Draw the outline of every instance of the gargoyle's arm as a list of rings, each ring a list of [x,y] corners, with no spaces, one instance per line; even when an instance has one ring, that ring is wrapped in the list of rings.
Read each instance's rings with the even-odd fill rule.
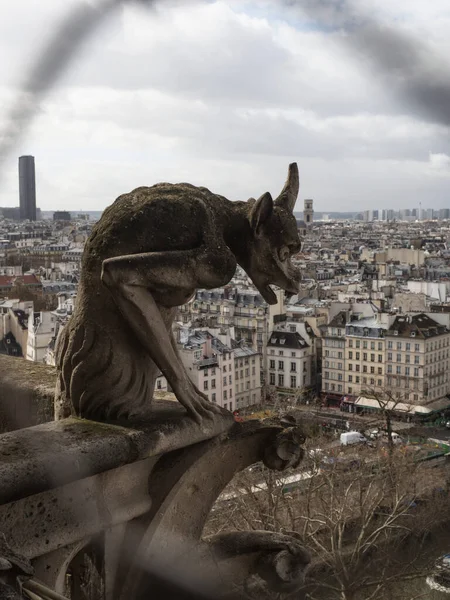
[[[219,410],[191,382],[183,365],[173,347],[171,334],[168,330],[158,307],[159,303],[169,307],[183,303],[199,287],[216,287],[228,282],[234,272],[236,263],[234,257],[226,247],[215,250],[203,247],[194,250],[150,253],[114,257],[103,261],[102,281],[112,294],[118,307],[142,345],[167,379],[178,400],[197,421],[211,412]]]

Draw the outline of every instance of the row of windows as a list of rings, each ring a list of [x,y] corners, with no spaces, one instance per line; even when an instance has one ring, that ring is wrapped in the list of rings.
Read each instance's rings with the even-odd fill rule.
[[[340,348],[344,348],[345,346],[345,341],[343,340],[337,340],[325,338],[324,341],[324,345],[328,347]]]
[[[337,358],[343,358],[343,353],[342,351],[332,350],[325,350],[325,355],[326,357]]]
[[[208,391],[209,387],[209,382],[210,381],[206,380],[203,383],[203,389]],[[216,380],[214,379],[212,380],[211,381],[211,389],[215,389],[216,387]],[[228,385],[232,385],[232,377],[233,376],[229,375],[228,380]],[[226,386],[227,384],[227,378],[225,375],[223,378],[223,385]]]
[[[226,390],[223,393],[223,400],[227,400],[229,397],[231,400],[232,396],[232,390],[229,390],[229,395]],[[216,392],[215,394],[215,392],[211,394],[211,401],[215,403],[217,402]],[[226,408],[226,405],[223,406]]]
[[[379,379],[375,380],[375,378],[370,378],[362,377],[362,383],[365,384],[369,384],[373,386],[377,385],[380,386],[383,384],[382,379]],[[353,376],[349,374],[348,378],[348,382],[351,383],[353,382]],[[355,376],[355,383],[360,383],[360,376]],[[375,385],[375,381],[377,382]]]
[[[413,388],[415,389],[419,389],[419,379],[408,380],[403,377],[396,378],[398,377],[387,376],[386,382],[388,386],[396,387],[400,387],[404,389],[409,389]]]
[[[448,377],[447,375],[443,375],[435,378],[429,379],[427,379],[427,383],[431,389],[432,386],[433,388],[442,384],[448,382]]]
[[[353,365],[350,363],[348,366],[348,370],[351,371],[356,370],[354,371],[359,372],[361,369],[359,364]],[[369,372],[367,366],[363,364],[362,368],[362,372],[366,373]],[[377,371],[379,375],[382,375],[383,370],[382,367],[378,367]],[[375,367],[370,366],[370,373],[373,374],[375,373]],[[354,369],[352,368],[355,367]]]
[[[240,371],[236,371],[235,375],[236,379],[244,378],[244,371],[242,368]],[[250,375],[250,371],[248,367],[246,370],[245,368],[245,377],[249,377]],[[252,367],[252,375],[254,376],[256,372],[255,367]]]
[[[335,368],[342,370],[343,366],[343,363],[339,362],[330,361],[326,360],[325,363],[325,367],[328,368],[337,369]]]
[[[291,351],[291,352],[290,356],[295,358],[296,357],[303,357],[303,352],[299,352],[298,355],[295,351]],[[284,351],[280,350],[279,352],[278,350],[278,356],[284,356]],[[270,355],[275,355],[275,350],[271,349],[270,351]],[[286,356],[288,355],[287,353]]]
[[[426,357],[426,363],[433,363],[438,360],[442,360],[449,357],[449,350],[441,352],[434,354],[427,354]]]
[[[388,346],[387,344],[388,349],[394,349],[394,345],[396,344],[396,349],[399,350],[405,349],[403,350],[410,351],[412,348],[412,344],[409,342],[403,343],[405,342],[398,342],[394,343],[393,341],[388,341]],[[415,352],[420,352],[421,348],[419,343],[415,343],[414,348]]]
[[[338,373],[326,371],[324,373],[324,378],[327,379],[334,379],[340,381],[344,380],[343,379],[343,377],[342,373]]]
[[[276,383],[277,380],[274,373],[270,373],[270,385],[278,385],[278,387],[285,387],[285,379],[283,374],[278,374],[278,382]],[[297,381],[297,376],[290,376],[290,388],[297,388],[297,385],[300,385],[301,381],[304,386],[307,382],[307,377],[308,376],[304,375],[302,381],[300,377]]]
[[[290,371],[292,372],[296,372],[297,370],[297,363],[295,362],[291,362],[290,365]],[[275,369],[276,367],[276,361],[274,360],[270,360],[269,368],[271,369]],[[278,370],[284,370],[284,361],[278,361]],[[303,362],[303,372],[306,372],[307,368],[306,367],[306,362]]]
[[[420,364],[420,355],[414,355],[414,364]],[[393,361],[393,353],[388,351],[387,356],[387,361]],[[405,363],[408,363],[407,364],[411,362],[411,355],[407,354],[406,356],[405,354]],[[396,354],[396,362],[402,362],[402,355],[400,354]]]
[[[411,374],[411,368],[407,366],[406,366],[403,371],[401,364],[396,366],[396,370],[395,372],[400,375],[403,374],[406,376],[410,376]],[[414,372],[413,370],[414,377],[419,377],[419,368],[415,367],[414,368]],[[388,364],[390,365],[387,365],[387,373],[393,373],[393,365]]]
[[[235,388],[237,393],[244,391],[244,383],[242,381],[240,384],[240,390],[239,389],[239,384],[236,384]],[[245,389],[248,390],[250,389],[250,383],[248,380],[246,383],[246,387]],[[253,381],[253,389],[255,386],[255,381]]]
[[[336,391],[341,392],[343,391],[343,387],[342,384],[337,384],[325,382],[325,390],[330,391]]]
[[[370,342],[370,348],[371,350],[375,350],[377,346],[378,351],[382,351],[383,349],[383,342],[377,342],[374,341]],[[348,346],[351,348],[355,347],[356,348],[360,348],[361,346],[361,341],[359,340],[355,340],[349,339],[348,342]],[[362,344],[362,348],[364,349],[368,349],[368,342],[367,340],[363,340]]]
[[[439,348],[446,347],[450,346],[450,340],[449,338],[445,338],[445,339],[432,342],[426,344],[426,350],[427,352],[433,350],[435,350]]]
[[[374,353],[370,354],[370,361],[372,362],[376,362],[376,356]],[[368,353],[363,352],[365,353],[362,353],[363,358],[361,359],[364,361],[368,361]],[[383,361],[383,357],[380,353],[377,356],[377,361],[380,363],[384,362]],[[355,360],[360,360],[361,353],[359,352],[355,352]],[[349,351],[348,356],[349,360],[353,360],[353,351]]]

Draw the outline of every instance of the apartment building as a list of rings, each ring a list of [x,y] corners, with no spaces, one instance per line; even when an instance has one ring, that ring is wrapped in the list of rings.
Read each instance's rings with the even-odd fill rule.
[[[28,334],[26,354],[26,359],[35,362],[46,362],[47,356],[47,349],[51,341],[55,337],[56,329],[56,317],[50,312],[43,312],[29,314],[28,323]]]
[[[235,341],[243,341],[262,355],[265,351],[268,335],[274,321],[274,317],[284,313],[284,293],[281,289],[276,291],[278,301],[276,305],[268,305],[256,289],[249,285],[241,287],[232,284],[212,290],[198,290],[192,300],[178,309],[178,320],[185,324],[190,324],[210,329],[219,327],[234,328]]]
[[[424,313],[414,315],[397,316],[392,325],[386,333],[386,386],[391,392],[394,397],[406,403],[426,405],[447,397],[450,393],[450,381],[449,377],[450,361],[450,329]]]
[[[261,380],[261,354],[249,347],[236,344],[233,350],[235,367],[235,405],[237,409],[262,403],[261,402],[261,393],[262,389]]]
[[[273,331],[269,339],[267,347],[267,370],[269,379],[268,384],[275,387],[278,393],[290,395],[295,394],[300,394],[308,389],[311,385],[312,356],[311,347],[297,331]]]
[[[307,375],[306,380],[304,385],[317,391],[317,385],[320,378],[319,368],[320,369],[322,347],[321,346],[321,338],[316,335],[314,329],[309,322],[309,318],[302,321],[295,319],[288,318],[284,321],[277,322],[273,331],[282,332],[298,333],[303,340],[307,343],[307,349],[305,353]],[[303,370],[303,362],[299,367]],[[302,386],[303,388],[303,379]]]
[[[17,356],[26,356],[28,336],[28,321],[29,315],[33,315],[34,311],[34,306],[32,301],[21,301],[13,299],[0,299],[0,351]]]
[[[331,320],[329,324],[321,328],[323,337],[322,344],[322,391],[332,398],[335,397],[337,401],[344,393],[345,377],[345,364],[346,328],[348,317],[348,311],[344,310],[337,313]]]
[[[197,387],[201,391],[207,396],[210,401],[230,410],[235,410],[236,405],[235,394],[235,368],[234,351],[207,331],[200,330],[193,332],[180,330],[180,335],[178,343],[181,358],[191,380]]]
[[[344,393],[355,396],[363,394],[369,390],[376,393],[384,391],[385,381],[384,377],[385,371],[385,340],[384,336],[386,329],[375,316],[351,320],[345,327],[345,361],[343,365]]]

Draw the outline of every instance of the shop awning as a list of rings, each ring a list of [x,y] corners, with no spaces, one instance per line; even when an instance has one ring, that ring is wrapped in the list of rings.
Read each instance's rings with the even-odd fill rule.
[[[446,397],[436,400],[426,405],[418,405],[392,401],[379,401],[373,398],[368,398],[360,396],[355,402],[355,405],[365,408],[373,408],[381,410],[386,410],[414,414],[421,414],[425,415],[440,411],[450,407],[450,399]]]

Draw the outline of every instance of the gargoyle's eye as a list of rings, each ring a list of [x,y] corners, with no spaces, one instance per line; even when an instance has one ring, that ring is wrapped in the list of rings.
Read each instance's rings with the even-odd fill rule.
[[[302,247],[302,243],[298,242],[300,243],[293,243],[289,244],[289,248],[290,254],[291,256],[300,252]]]

